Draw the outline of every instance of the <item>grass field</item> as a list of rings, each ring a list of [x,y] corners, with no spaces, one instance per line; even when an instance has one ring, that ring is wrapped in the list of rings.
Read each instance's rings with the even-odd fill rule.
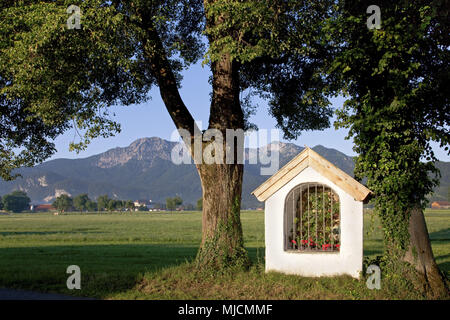
[[[196,274],[189,263],[195,256],[201,239],[201,212],[161,213],[68,214],[56,216],[47,213],[0,215],[0,287],[18,288],[61,293],[107,299],[326,299],[413,299],[421,298],[405,288],[378,290],[368,290],[365,283],[345,276],[329,278],[307,278],[276,273],[264,273],[264,220],[262,212],[242,211],[242,221],[246,247],[254,264],[250,271],[221,277]],[[449,276],[450,272],[450,210],[426,211],[426,218],[434,252],[439,267]],[[365,213],[364,255],[374,257],[383,253],[382,233],[377,220]],[[70,291],[66,287],[66,268],[70,265],[78,265],[81,269],[82,289]]]

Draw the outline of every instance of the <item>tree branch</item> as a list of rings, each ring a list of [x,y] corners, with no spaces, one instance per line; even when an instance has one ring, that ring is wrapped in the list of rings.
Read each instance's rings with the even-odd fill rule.
[[[152,22],[144,24],[144,29],[146,33],[146,37],[143,41],[144,54],[150,68],[157,81],[161,96],[166,107],[175,125],[178,130],[182,129],[186,130],[190,133],[191,143],[191,147],[194,142],[194,136],[196,132],[200,132],[191,114],[184,103],[179,93],[175,77],[162,42]],[[150,19],[143,19],[143,21],[150,21]]]

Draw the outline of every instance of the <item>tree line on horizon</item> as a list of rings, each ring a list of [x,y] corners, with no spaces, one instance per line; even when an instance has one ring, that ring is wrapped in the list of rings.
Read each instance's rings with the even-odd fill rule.
[[[59,195],[53,202],[51,206],[60,212],[76,211],[83,212],[98,212],[107,211],[111,212],[116,211],[147,211],[148,209],[146,205],[136,206],[134,201],[130,200],[111,199],[106,195],[102,195],[97,198],[96,201],[89,198],[88,194],[85,193],[72,197],[66,194]],[[0,198],[0,210],[3,210],[15,213],[19,213],[30,209],[31,201],[26,192],[20,190],[16,190]],[[183,203],[183,199],[177,195],[178,196],[166,198],[165,209],[163,205],[158,203],[154,203],[155,209],[164,209],[171,211],[179,209]],[[200,198],[197,202],[196,207],[189,203],[182,207],[183,210],[202,210],[202,202]]]
[[[115,211],[134,211],[136,208],[140,211],[147,211],[146,206],[140,206],[136,207],[133,200],[124,200],[112,199],[105,195],[99,196],[96,201],[90,199],[88,195],[84,193],[76,196],[72,198],[66,194],[63,194],[56,198],[52,205],[56,209],[61,212],[65,212],[69,211],[74,210],[82,212],[89,211],[87,212],[106,211],[112,212]]]

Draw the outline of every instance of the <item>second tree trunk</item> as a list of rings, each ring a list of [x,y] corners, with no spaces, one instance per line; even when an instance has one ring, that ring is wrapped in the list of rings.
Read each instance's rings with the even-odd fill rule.
[[[203,192],[202,243],[197,258],[197,264],[203,267],[207,266],[218,270],[223,269],[236,268],[240,269],[248,267],[249,263],[248,254],[244,247],[243,235],[240,217],[240,212],[243,172],[243,164],[216,164],[208,165],[204,164],[198,166]]]

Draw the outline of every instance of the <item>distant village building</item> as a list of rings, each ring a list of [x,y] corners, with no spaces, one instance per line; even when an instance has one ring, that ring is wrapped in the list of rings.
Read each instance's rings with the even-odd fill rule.
[[[450,207],[450,202],[446,201],[435,201],[431,203],[431,208],[436,209],[449,209]]]
[[[161,204],[153,202],[152,200],[137,200],[133,202],[137,212],[138,210],[137,208],[141,207],[145,207],[150,211],[157,211],[161,210]]]
[[[146,200],[137,200],[135,201],[134,202],[134,206],[136,207],[140,207],[144,206],[147,207],[150,201]]]
[[[30,209],[34,212],[47,212],[57,210],[50,204],[41,204],[39,205],[32,205]]]

